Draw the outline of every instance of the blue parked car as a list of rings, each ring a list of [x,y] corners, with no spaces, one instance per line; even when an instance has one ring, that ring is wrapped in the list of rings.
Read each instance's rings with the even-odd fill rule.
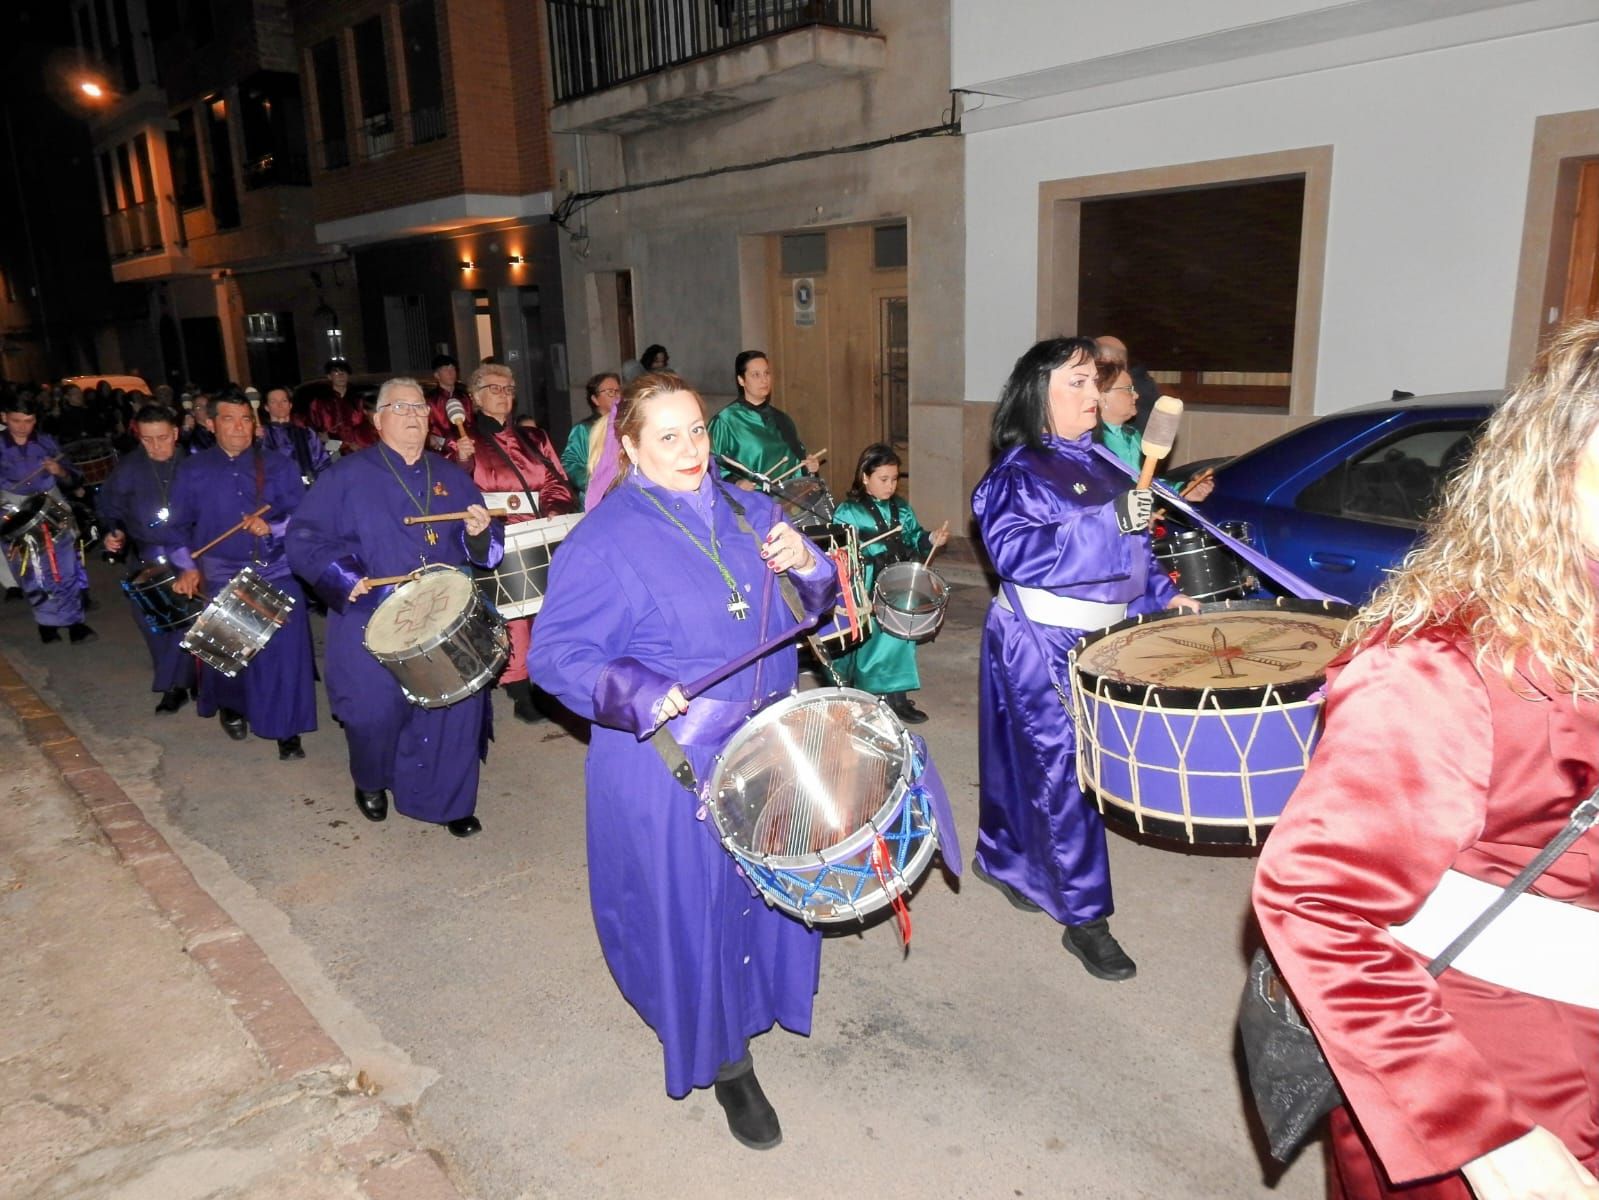
[[[1478,432],[1501,398],[1502,392],[1480,391],[1412,398],[1339,411],[1289,432],[1249,452],[1216,465],[1216,491],[1199,508],[1213,522],[1246,522],[1255,548],[1317,587],[1352,603],[1363,603],[1410,549],[1445,480],[1470,452]],[[1193,464],[1174,473],[1185,477],[1204,464]]]

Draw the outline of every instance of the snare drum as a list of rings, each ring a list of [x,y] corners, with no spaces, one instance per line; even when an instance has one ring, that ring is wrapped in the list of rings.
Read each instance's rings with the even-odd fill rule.
[[[78,530],[70,506],[52,490],[35,494],[14,502],[7,502],[0,510],[0,540],[8,549],[15,550],[26,548],[41,551],[46,538],[55,543],[76,538]]]
[[[168,563],[155,563],[129,574],[121,583],[121,587],[139,611],[142,620],[153,633],[165,633],[186,627],[197,618],[206,606],[204,600],[179,595],[171,589],[178,575]]]
[[[1325,669],[1354,610],[1343,604],[1281,598],[1207,605],[1200,613],[1163,612],[1121,622],[1080,639],[1068,660],[1078,744],[1079,785],[1096,796],[1104,816],[1134,825],[1140,831],[1197,843],[1258,845],[1281,813],[1305,769],[1318,734]]]
[[[1153,541],[1152,548],[1156,560],[1182,592],[1195,600],[1208,601],[1242,597],[1246,590],[1239,560],[1209,533],[1198,529],[1174,529]]]
[[[942,624],[949,597],[949,587],[942,577],[925,565],[915,562],[899,562],[885,567],[878,573],[872,593],[872,611],[885,633],[902,639],[920,642],[933,638]]]
[[[839,575],[840,599],[832,615],[821,622],[815,632],[830,654],[842,654],[862,643],[871,633],[873,620],[870,595],[859,545],[859,535],[855,527],[844,523],[828,523],[810,526],[803,531],[806,537],[832,560]]]
[[[277,587],[247,565],[237,573],[206,606],[191,626],[180,644],[182,648],[225,676],[233,678],[254,658],[287,622],[296,604],[295,597]]]
[[[62,447],[62,454],[75,466],[85,485],[97,485],[108,479],[118,462],[119,456],[111,440],[102,438],[87,438],[72,442]]]
[[[500,564],[492,569],[475,569],[477,584],[484,597],[505,618],[512,619],[536,614],[543,605],[550,565],[554,552],[584,514],[574,513],[512,524],[505,528],[504,556]]]
[[[833,522],[835,511],[834,501],[823,480],[815,475],[800,474],[791,476],[772,485],[769,492],[778,501],[788,520],[795,528],[803,530]]]
[[[889,904],[911,888],[926,870],[941,835],[937,811],[948,811],[936,793],[925,751],[879,698],[853,689],[827,688],[797,693],[764,709],[737,732],[718,757],[703,798],[721,842],[769,904],[812,925],[854,922]]]
[[[444,707],[474,694],[498,677],[509,658],[510,646],[506,625],[492,606],[485,601],[466,572],[436,563],[401,585],[379,604],[369,621],[364,638],[365,648],[393,674],[407,700],[423,708]]]

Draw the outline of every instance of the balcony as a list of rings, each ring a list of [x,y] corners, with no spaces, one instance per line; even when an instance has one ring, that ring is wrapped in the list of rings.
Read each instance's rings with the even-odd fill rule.
[[[598,131],[626,134],[745,106],[880,69],[886,56],[883,40],[872,31],[871,0],[546,0],[556,102],[555,127],[563,132]]]
[[[153,200],[107,214],[104,219],[109,253],[113,261],[129,258],[161,250],[163,246],[157,202]]]

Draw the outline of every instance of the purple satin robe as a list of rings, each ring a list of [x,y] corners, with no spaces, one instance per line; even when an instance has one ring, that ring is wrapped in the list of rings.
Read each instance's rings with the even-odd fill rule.
[[[282,539],[284,527],[305,494],[298,473],[286,459],[253,446],[232,458],[219,446],[188,457],[173,484],[169,518],[171,561],[181,570],[197,564],[202,573],[205,595],[213,597],[246,565],[296,600],[287,621],[239,673],[231,679],[203,663],[199,668],[198,714],[207,718],[223,707],[243,714],[258,737],[283,739],[317,729],[313,652],[305,597],[289,568]],[[242,531],[232,534],[196,560],[189,555],[265,504],[270,506],[264,517],[272,531],[261,539]]]
[[[262,429],[260,440],[263,447],[285,456],[291,461],[307,486],[329,466],[332,460],[318,434],[307,427],[286,423],[269,422]]]
[[[740,532],[726,497],[706,481],[700,494],[650,491],[704,542],[713,521],[722,557],[752,609],[743,622],[728,612],[729,590],[713,563],[629,480],[588,513],[554,555],[546,599],[532,632],[530,675],[574,712],[595,721],[586,764],[587,828],[591,906],[605,959],[624,996],[656,1032],[664,1050],[666,1092],[677,1098],[713,1082],[719,1065],[740,1059],[749,1038],[777,1025],[808,1035],[819,970],[820,935],[755,896],[708,824],[697,816],[698,801],[672,778],[652,743],[638,739],[656,704],[674,682],[696,680],[792,622],[751,534]],[[758,706],[793,689],[797,676],[797,651],[790,645],[714,686],[667,726],[704,782],[717,752]],[[830,611],[836,597],[836,574],[822,557],[808,577],[792,576],[808,614]],[[762,539],[780,515],[765,495],[732,492]]]
[[[980,813],[977,856],[984,869],[1036,903],[1062,924],[1079,925],[1111,914],[1113,903],[1104,827],[1095,805],[1084,797],[1076,781],[1076,731],[1051,683],[1040,641],[1061,685],[1068,688],[1066,655],[1085,631],[1032,623],[1039,639],[1031,637],[1025,616],[1008,611],[995,600],[986,617],[980,660]],[[973,509],[988,555],[1000,577],[1020,587],[1041,588],[1082,600],[1133,605],[1133,612],[1159,610],[1178,593],[1153,560],[1148,535],[1121,535],[1112,503],[1130,482],[1095,453],[1087,435],[1074,441],[1047,437],[1044,449],[1012,448],[993,464],[973,493]]]
[[[171,549],[164,540],[169,534],[162,512],[170,508],[170,496],[175,476],[187,457],[177,453],[165,462],[155,463],[139,448],[122,458],[97,495],[96,505],[105,527],[125,529],[129,545],[127,557],[130,572],[169,558]],[[130,599],[129,606],[149,652],[153,667],[152,691],[161,692],[180,687],[195,687],[196,665],[194,658],[180,647],[186,630],[151,631],[139,606]]]
[[[26,553],[22,542],[5,549],[9,563],[32,608],[36,622],[42,626],[65,627],[84,621],[83,593],[89,585],[76,540],[63,538],[53,543],[53,555]],[[56,490],[58,479],[40,467],[46,459],[54,458],[68,471],[67,481],[77,481],[77,472],[51,436],[35,431],[26,442],[19,445],[5,432],[0,432],[0,492],[27,497]]]
[[[471,560],[463,523],[405,526],[402,518],[419,513],[418,503],[433,512],[458,511],[483,502],[482,493],[462,469],[426,451],[412,467],[382,444],[340,458],[317,480],[296,513],[288,532],[289,563],[300,576],[310,581],[329,608],[326,642],[326,684],[333,713],[344,724],[352,779],[363,791],[390,790],[396,811],[422,821],[442,823],[474,813],[480,765],[492,736],[490,691],[487,687],[445,708],[423,708],[407,701],[395,676],[363,646],[367,623],[381,602],[396,590],[386,585],[349,604],[348,593],[360,579],[407,574],[426,562],[466,568]],[[503,554],[502,525],[492,522],[477,566],[497,566]],[[435,545],[426,541],[429,528],[439,536]]]

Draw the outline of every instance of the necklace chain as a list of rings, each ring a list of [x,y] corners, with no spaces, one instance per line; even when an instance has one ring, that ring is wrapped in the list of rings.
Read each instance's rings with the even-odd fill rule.
[[[385,465],[400,486],[404,494],[417,510],[419,514],[425,517],[430,515],[432,495],[431,463],[427,459],[427,450],[422,452],[425,474],[423,494],[425,502],[417,499],[388,457],[388,447],[379,445],[378,451]],[[438,537],[431,525],[424,525],[424,538],[430,546],[437,543]]]
[[[708,546],[645,487],[640,486],[639,491],[647,499],[675,526],[686,536],[701,553],[713,563],[729,591],[728,611],[738,620],[746,619],[749,609],[734,577],[720,555],[720,548],[714,527],[714,512],[708,522],[710,542]]]

